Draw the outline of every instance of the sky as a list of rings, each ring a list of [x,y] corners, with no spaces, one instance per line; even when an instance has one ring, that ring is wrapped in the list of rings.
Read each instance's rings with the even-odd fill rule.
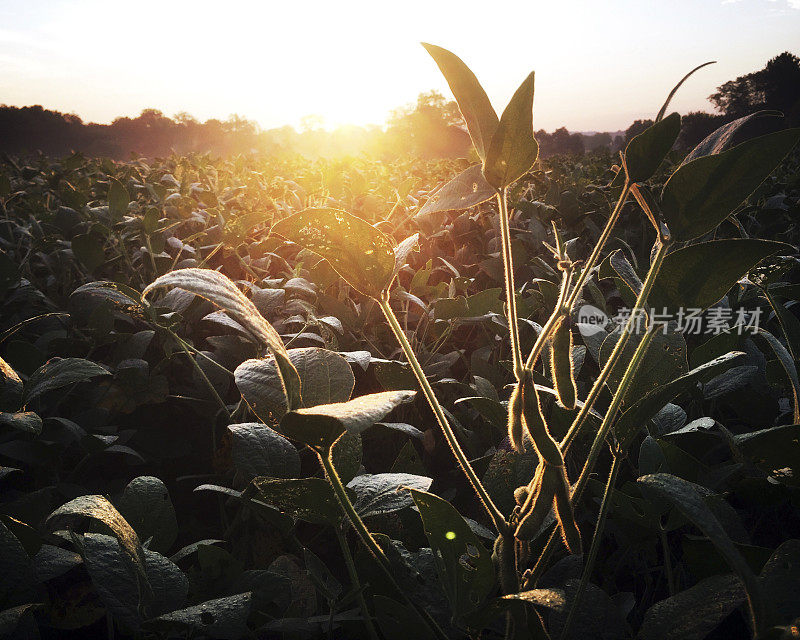
[[[21,106],[36,104],[81,116],[86,121],[107,123],[119,116],[135,116],[145,108],[158,108],[169,116],[186,111],[201,120],[239,114],[266,128],[301,124],[304,116],[320,116],[326,126],[382,124],[394,108],[414,102],[420,92],[434,89],[451,98],[446,82],[419,42],[440,44],[460,56],[476,74],[499,113],[530,70],[536,70],[534,128],[552,130],[563,125],[573,131],[625,129],[636,118],[653,117],[671,88],[688,70],[709,59],[718,61],[690,78],[672,102],[675,111],[712,110],[707,98],[721,83],[763,67],[768,59],[786,50],[800,54],[800,0],[575,0],[527,1],[351,0],[264,0],[260,2],[184,0],[0,0],[0,104]]]

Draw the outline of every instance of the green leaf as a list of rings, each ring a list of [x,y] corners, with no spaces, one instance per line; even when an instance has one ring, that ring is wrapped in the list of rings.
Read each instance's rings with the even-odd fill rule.
[[[391,284],[396,263],[392,240],[385,234],[364,220],[344,211],[328,208],[310,208],[279,221],[272,227],[271,232],[320,255],[354,288],[363,294],[377,299]]]
[[[494,197],[497,192],[486,180],[483,175],[483,169],[481,164],[476,164],[463,171],[438,189],[425,203],[415,217],[419,219],[438,212],[457,211],[465,210],[482,203]]]
[[[346,402],[321,405],[289,412],[281,420],[280,431],[288,437],[304,443],[321,452],[326,452],[344,432],[358,434],[382,419],[399,405],[410,400],[416,395],[416,391],[387,391],[366,395]]]
[[[538,146],[533,133],[533,121],[534,75],[532,71],[516,91],[503,113],[486,155],[483,168],[483,174],[489,184],[498,189],[504,188],[515,182],[533,166],[538,156]]]
[[[713,630],[745,600],[746,595],[740,579],[733,573],[708,577],[690,588],[652,605],[646,612],[637,637],[641,640],[702,640]]]
[[[762,569],[759,578],[765,598],[770,602],[775,618],[772,623],[779,625],[789,625],[795,619],[800,608],[800,540],[792,539],[782,543],[775,551]]]
[[[485,159],[496,130],[499,124],[497,116],[486,93],[473,73],[460,58],[444,48],[426,43],[422,43],[428,53],[432,56],[448,83],[466,123],[471,139],[480,158]]]
[[[193,637],[198,636],[223,640],[238,640],[252,635],[247,623],[251,608],[252,593],[248,592],[204,602],[198,605],[172,612],[146,622],[142,628],[158,631],[172,638],[175,633],[189,634]]]
[[[20,405],[22,399],[23,387],[23,383],[21,379],[14,369],[4,360],[0,357],[0,410],[16,410]]]
[[[141,296],[139,292],[125,285],[107,281],[96,281],[84,284],[74,290],[70,297],[70,304],[77,310],[84,312],[93,310],[99,304],[108,303],[116,310],[126,313],[141,312]]]
[[[658,473],[640,477],[637,481],[661,498],[669,502],[709,538],[730,566],[738,575],[744,584],[756,628],[762,628],[766,605],[758,581],[745,560],[741,555],[718,520],[711,511],[692,483],[670,474]]]
[[[303,552],[306,571],[309,577],[321,594],[330,602],[337,601],[343,590],[343,586],[334,576],[328,568],[316,554],[305,548]]]
[[[719,154],[750,139],[780,130],[783,126],[784,116],[780,111],[770,110],[762,110],[737,119],[721,126],[704,138],[684,159],[682,165],[701,157]]]
[[[290,408],[301,407],[301,390],[299,376],[290,359],[281,338],[270,323],[266,321],[253,304],[235,285],[231,280],[221,273],[209,269],[187,268],[168,273],[158,278],[144,289],[142,295],[143,299],[157,287],[177,287],[195,294],[209,300],[226,311],[232,318],[254,335],[256,339],[269,348],[276,360],[280,371],[281,380]]]
[[[655,333],[646,352],[641,360],[635,377],[622,400],[626,407],[632,399],[636,399],[681,375],[685,374],[688,368],[686,341],[682,334],[668,329],[666,332],[660,330]],[[639,344],[644,336],[644,332],[630,336],[615,366],[609,374],[608,383],[611,388],[616,389],[620,382]],[[617,327],[614,332],[610,333],[602,343],[599,355],[600,366],[604,366],[608,360],[621,335],[623,327]]]
[[[625,150],[625,166],[630,183],[636,183],[643,182],[652,177],[672,148],[680,132],[681,124],[681,116],[677,113],[673,113],[666,117],[656,122],[643,132],[633,138],[628,144]]]
[[[34,412],[22,412],[12,413],[0,412],[0,425],[12,428],[19,431],[35,435],[39,435],[42,430],[42,420],[39,415]]]
[[[800,128],[780,131],[749,140],[721,153],[699,157],[679,167],[666,183],[661,196],[661,208],[671,234],[675,240],[690,240],[711,231],[726,218],[770,175],[800,139]]]
[[[109,203],[109,215],[116,220],[120,220],[123,216],[127,214],[130,197],[126,187],[117,180],[112,177],[109,181],[108,201]]]
[[[100,495],[86,495],[75,498],[54,511],[47,517],[45,524],[52,530],[62,523],[68,521],[83,517],[94,519],[108,527],[115,536],[123,553],[124,561],[137,577],[140,594],[146,595],[151,591],[147,578],[144,555],[139,538],[134,529],[108,500]]]
[[[75,258],[85,265],[87,269],[91,272],[101,265],[105,262],[104,239],[99,234],[91,233],[77,235],[72,238],[71,245],[72,251]]]
[[[427,491],[432,483],[432,479],[428,477],[405,473],[383,473],[379,474],[365,474],[354,477],[346,486],[355,493],[354,507],[361,517],[365,517],[397,511],[413,505],[413,500],[407,489],[411,488],[421,491]]]
[[[242,423],[227,426],[232,435],[232,457],[235,468],[248,481],[257,476],[268,476],[278,478],[288,478],[297,477],[300,473],[300,458],[296,448],[285,438],[266,425],[259,423]]]
[[[274,479],[257,477],[251,482],[256,491],[255,497],[259,500],[274,507],[296,519],[314,523],[335,525],[342,519],[342,513],[337,500],[329,483],[325,479],[313,477],[300,479]]]
[[[160,479],[152,476],[140,476],[133,479],[126,487],[117,503],[118,510],[137,533],[140,540],[151,540],[147,548],[160,552],[168,551],[178,536],[178,525],[175,511],[166,486]]]
[[[347,360],[335,352],[317,347],[310,347],[288,350],[289,359],[297,371],[303,391],[302,406],[308,407],[335,402],[343,402],[349,399],[355,384],[354,374]],[[287,411],[286,399],[282,391],[274,358],[270,357],[263,359],[248,359],[236,368],[234,375],[238,389],[247,403],[262,420],[275,425]]]
[[[434,555],[437,572],[452,608],[454,620],[458,620],[475,609],[485,601],[495,587],[495,572],[490,553],[484,547],[476,535],[458,512],[450,503],[432,494],[411,489],[412,496],[420,512],[425,532]]]
[[[25,404],[45,393],[68,385],[87,381],[96,376],[110,374],[105,368],[91,361],[79,358],[53,358],[33,372],[24,388],[23,403]]]
[[[789,475],[796,485],[800,470],[800,424],[773,427],[753,432],[735,435],[733,440],[743,455],[765,471],[780,477],[787,476],[781,470],[789,468],[793,472]]]
[[[636,434],[643,428],[647,421],[654,416],[668,403],[673,401],[683,393],[695,387],[698,382],[705,382],[729,369],[745,354],[739,351],[732,351],[700,366],[654,389],[642,397],[623,413],[614,425],[614,432],[623,450],[627,450]]]
[[[794,249],[788,244],[764,240],[735,238],[705,242],[685,247],[668,254],[664,260],[649,297],[650,306],[659,312],[664,311],[674,317],[681,309],[706,309],[717,302],[756,264],[765,257],[781,251],[793,253]]]
[[[157,552],[144,550],[145,563],[149,581],[153,590],[153,598],[149,607],[142,610],[139,602],[138,589],[135,577],[129,570],[121,556],[120,546],[113,537],[94,533],[86,533],[83,537],[83,552],[86,569],[102,602],[109,613],[125,628],[134,632],[139,629],[144,614],[148,617],[172,611],[184,605],[189,586],[188,579],[175,564]]]
[[[800,382],[794,359],[791,354],[783,344],[774,336],[769,332],[763,329],[759,328],[756,335],[762,338],[768,344],[780,363],[785,373],[790,386],[792,390],[793,400],[793,419],[795,423],[800,423]]]
[[[35,578],[31,561],[22,544],[16,536],[0,520],[0,575],[4,576],[0,584],[0,603],[6,606],[25,603],[36,596],[34,588]]]

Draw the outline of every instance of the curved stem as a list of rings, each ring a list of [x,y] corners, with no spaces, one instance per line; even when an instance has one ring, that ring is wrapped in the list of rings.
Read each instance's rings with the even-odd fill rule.
[[[555,330],[561,320],[569,314],[570,310],[565,303],[572,276],[571,270],[565,271],[562,277],[562,283],[560,293],[553,314],[549,317],[538,336],[525,364],[525,370],[532,370],[547,341]]]
[[[375,627],[366,603],[354,562],[353,558],[344,535],[339,527],[335,527],[336,534],[345,562],[349,577],[353,587],[357,592],[357,599],[363,615],[365,624],[371,640],[379,640],[379,636]]]
[[[494,503],[469,462],[455,435],[433,390],[423,371],[419,362],[388,301],[388,293],[379,300],[380,306],[389,324],[405,355],[420,386],[455,457],[493,522],[495,527],[499,533],[504,534],[510,532],[510,527],[502,514]]]
[[[516,290],[514,282],[513,260],[510,235],[509,218],[507,203],[507,189],[503,188],[497,195],[499,211],[502,252],[504,266],[506,305],[506,312],[509,325],[510,342],[514,367],[514,372],[517,382],[522,379],[523,367],[519,336],[518,321],[516,303]]]
[[[397,592],[406,604],[414,609],[428,624],[439,640],[447,640],[446,636],[427,611],[412,601],[395,580],[390,563],[383,550],[374,539],[356,510],[349,497],[339,475],[334,466],[330,455],[317,452],[318,456],[339,503],[344,511],[362,542],[368,549],[384,572],[389,583]]]
[[[561,640],[567,639],[574,616],[580,605],[580,601],[593,571],[600,544],[614,486],[622,459],[622,455],[615,453],[613,461],[602,499],[597,522],[586,564],[584,568],[578,588],[571,605],[570,610],[561,634]]]
[[[630,337],[638,313],[644,306],[666,255],[669,245],[669,241],[663,242],[659,240],[656,254],[633,309],[609,358],[594,383],[584,403],[561,443],[562,452],[566,452],[578,434],[586,418],[602,390],[604,385],[622,353]]]

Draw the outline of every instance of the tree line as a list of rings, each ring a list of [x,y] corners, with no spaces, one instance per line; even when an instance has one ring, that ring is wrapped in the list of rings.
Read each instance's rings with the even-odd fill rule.
[[[220,156],[251,153],[319,155],[366,155],[383,158],[412,154],[429,158],[466,156],[472,146],[455,102],[447,100],[436,91],[421,93],[415,103],[392,111],[386,126],[347,126],[327,131],[313,118],[306,119],[298,130],[289,126],[265,130],[250,120],[234,114],[225,120],[213,119],[200,122],[185,112],[170,118],[157,109],[145,109],[135,118],[121,117],[108,124],[85,123],[79,116],[46,109],[39,105],[26,107],[0,106],[0,152],[19,154],[40,152],[51,155],[64,155],[76,150],[89,155],[126,159],[132,155],[154,157],[175,153],[206,152]],[[709,98],[716,112],[695,111],[685,115],[678,144],[684,148],[691,148],[717,127],[729,121],[761,109],[774,109],[785,113],[788,124],[800,124],[800,58],[788,51],[768,60],[764,68],[724,83]],[[653,120],[636,120],[622,135],[570,133],[564,126],[551,133],[541,130],[536,132],[542,157],[557,154],[579,155],[599,150],[616,151],[651,124]]]

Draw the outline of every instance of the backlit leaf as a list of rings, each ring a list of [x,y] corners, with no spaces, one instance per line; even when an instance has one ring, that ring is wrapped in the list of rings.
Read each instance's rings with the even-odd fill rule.
[[[690,240],[711,231],[726,218],[770,175],[800,139],[800,128],[780,131],[749,140],[721,153],[699,157],[680,166],[665,184],[661,197],[661,207],[671,235],[677,240]]]
[[[266,425],[259,423],[241,423],[227,426],[232,436],[232,455],[235,468],[248,481],[256,476],[267,476],[279,478],[290,478],[298,476],[300,472],[300,459],[296,448],[285,438]]]
[[[625,166],[631,183],[644,182],[653,176],[674,144],[680,132],[681,124],[681,116],[677,113],[673,113],[652,125],[647,129],[633,138],[628,144],[625,150]]]
[[[428,477],[405,473],[383,473],[379,474],[365,474],[354,477],[346,486],[355,493],[354,506],[361,517],[393,512],[415,504],[407,488],[411,488],[421,491],[428,491],[433,480]]]
[[[795,249],[784,243],[755,239],[736,238],[704,242],[679,249],[666,256],[649,297],[649,306],[660,312],[664,311],[673,316],[682,308],[687,309],[693,308],[705,309],[716,303],[756,264],[765,257],[783,251],[793,253]]]
[[[485,159],[499,121],[486,93],[473,73],[459,57],[444,48],[434,45],[423,43],[424,47],[434,59],[448,83],[466,123],[471,139],[480,158]]]
[[[279,430],[288,437],[300,441],[319,451],[327,451],[344,432],[358,434],[384,418],[399,405],[410,400],[416,395],[416,391],[387,391],[366,395],[346,402],[321,405],[309,408],[304,408],[289,412],[282,419]]]
[[[110,374],[105,368],[91,361],[79,358],[53,358],[33,372],[24,388],[23,400],[25,404],[45,393],[68,385],[86,381],[97,376]]]
[[[328,481],[322,478],[315,477],[298,479],[276,479],[259,477],[252,480],[252,484],[256,491],[254,495],[257,499],[282,511],[294,518],[314,523],[335,524],[339,522],[343,516],[338,502]]]
[[[455,621],[469,613],[483,603],[495,587],[495,571],[490,554],[456,509],[449,503],[436,495],[411,489],[411,494],[420,512],[425,532],[434,555],[437,571],[452,608]]]
[[[364,220],[342,210],[326,208],[311,208],[278,221],[272,228],[271,232],[320,255],[352,286],[361,293],[376,298],[392,283],[395,266],[395,255],[391,239],[382,232]]]
[[[533,133],[533,121],[534,74],[532,71],[518,88],[502,115],[498,126],[493,136],[484,162],[483,173],[488,183],[498,189],[504,188],[515,182],[533,166],[538,156],[538,146]]]
[[[482,164],[476,164],[463,171],[440,188],[425,203],[415,217],[420,218],[437,212],[458,211],[467,209],[493,198],[497,192],[484,178]]]
[[[143,299],[156,288],[165,287],[176,287],[203,297],[224,309],[230,316],[249,331],[263,344],[268,347],[277,361],[282,383],[291,408],[300,406],[301,402],[300,378],[290,360],[282,340],[270,323],[266,321],[253,304],[235,285],[228,277],[212,269],[188,268],[171,272],[161,276],[145,288],[142,294]]]

